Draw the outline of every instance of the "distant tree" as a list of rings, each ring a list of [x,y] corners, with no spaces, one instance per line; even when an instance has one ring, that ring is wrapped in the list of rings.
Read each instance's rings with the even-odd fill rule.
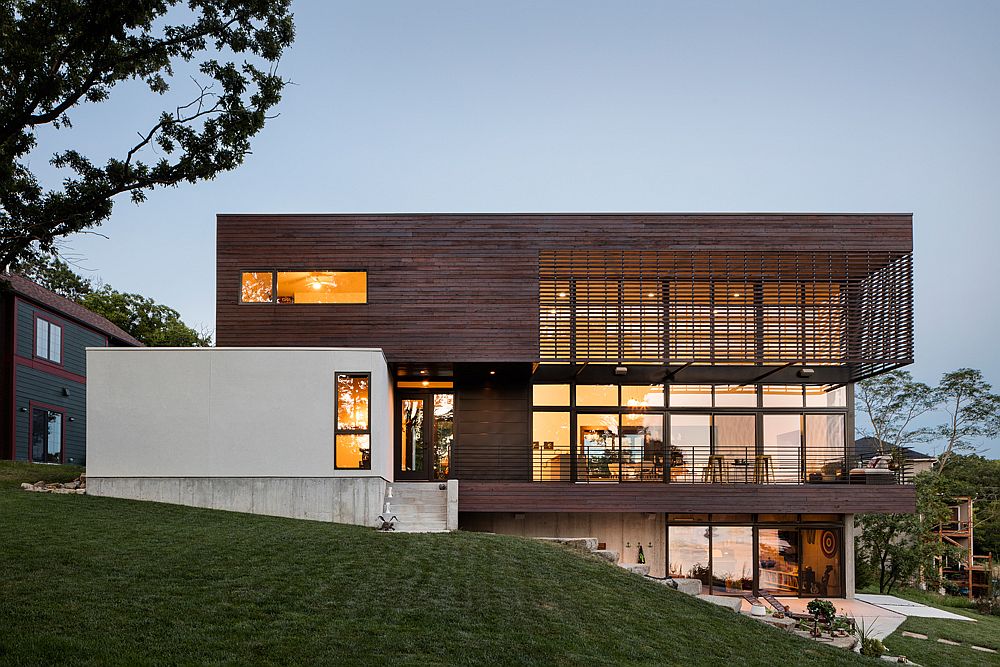
[[[934,392],[936,401],[947,415],[947,421],[935,429],[935,434],[946,442],[936,470],[942,471],[953,454],[974,451],[981,440],[996,437],[1000,432],[1000,395],[992,393],[992,386],[986,382],[978,369],[962,368],[944,375]]]
[[[880,593],[890,593],[896,586],[908,584],[921,570],[927,572],[932,568],[934,556],[943,554],[948,548],[939,541],[935,532],[936,527],[949,516],[947,498],[942,494],[939,477],[926,471],[916,478],[917,510],[915,514],[864,514],[856,516],[856,524],[859,530],[856,540],[857,559],[877,581]]]
[[[952,454],[949,460],[949,465],[941,471],[941,484],[949,496],[967,496],[974,498],[974,546],[977,554],[1000,554],[1000,460],[991,460],[979,455]]]
[[[856,384],[855,400],[857,411],[867,419],[858,419],[857,431],[860,436],[874,438],[877,452],[883,454],[897,451],[904,446],[927,441],[934,433],[933,427],[916,425],[919,419],[936,408],[938,398],[928,385],[914,380],[908,371],[897,370],[879,375]]]
[[[93,286],[90,280],[79,275],[64,261],[54,254],[41,253],[33,257],[19,261],[11,266],[11,270],[54,292],[71,300],[78,301],[93,290]]]
[[[198,331],[184,324],[177,311],[138,294],[122,293],[105,284],[95,285],[94,281],[79,275],[64,261],[55,255],[43,253],[16,262],[12,270],[106,318],[146,345],[153,347],[176,347],[211,346],[211,334]]]
[[[250,139],[263,128],[286,83],[274,71],[282,52],[294,39],[290,0],[133,0],[118,2],[94,0],[17,0],[0,3],[0,269],[35,251],[51,251],[59,238],[97,226],[110,216],[115,196],[127,193],[136,204],[155,188],[205,180],[239,166],[250,152]],[[176,71],[187,80],[187,64],[196,59],[195,94],[171,104],[157,116],[138,121],[143,126],[136,139],[99,163],[68,145],[49,160],[56,169],[67,170],[59,189],[45,189],[34,173],[31,160],[39,128],[61,129],[71,127],[71,113],[79,104],[105,102],[119,83],[139,81],[154,95],[163,96],[170,90]],[[148,162],[141,160],[147,149],[155,150],[156,158]],[[235,55],[248,58],[239,63],[225,60]]]

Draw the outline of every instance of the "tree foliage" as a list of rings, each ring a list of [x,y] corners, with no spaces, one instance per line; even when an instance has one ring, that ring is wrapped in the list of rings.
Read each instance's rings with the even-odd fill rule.
[[[857,430],[861,436],[874,438],[876,448],[880,454],[888,453],[909,445],[926,441],[932,436],[934,429],[926,425],[918,425],[919,419],[936,408],[936,398],[931,388],[925,384],[914,380],[908,371],[897,370],[865,380],[856,385],[856,399],[857,409],[867,420],[867,424],[860,420]]]
[[[69,265],[56,256],[43,254],[26,261],[18,262],[13,268],[19,273],[50,290],[74,301],[109,320],[147,346],[160,347],[211,346],[211,336],[196,330],[184,324],[177,311],[141,295],[119,292],[106,284],[95,285],[92,281],[75,273]]]
[[[274,69],[283,51],[293,41],[294,31],[288,0],[131,0],[122,3],[93,0],[17,0],[0,5],[0,269],[35,251],[51,251],[58,238],[97,226],[111,215],[114,197],[127,192],[137,204],[154,188],[208,179],[239,166],[250,152],[250,141],[264,126],[270,112],[279,101],[285,83]],[[115,86],[130,81],[141,81],[153,95],[164,96],[172,89],[176,69],[196,68],[196,93],[137,123],[142,128],[128,146],[97,162],[69,145],[52,156],[50,163],[65,174],[60,189],[45,189],[29,163],[39,129],[47,126],[57,130],[72,127],[72,112],[79,104],[107,102]],[[150,148],[159,156],[153,161],[142,160]],[[234,56],[246,59],[239,63],[225,58]]]
[[[927,471],[918,476],[916,481],[917,501],[917,511],[913,514],[883,513],[858,515],[855,522],[859,530],[856,542],[857,559],[876,578],[880,593],[889,593],[898,585],[906,584],[922,569],[927,570],[933,562],[933,557],[941,554],[948,548],[938,540],[934,529],[949,516],[947,497],[943,495],[939,476]]]
[[[1000,395],[992,393],[992,387],[983,377],[978,369],[963,368],[944,374],[935,392],[935,399],[948,418],[935,430],[935,434],[946,443],[938,463],[938,471],[943,470],[953,454],[957,452],[971,452],[982,439],[997,437],[1000,432]]]

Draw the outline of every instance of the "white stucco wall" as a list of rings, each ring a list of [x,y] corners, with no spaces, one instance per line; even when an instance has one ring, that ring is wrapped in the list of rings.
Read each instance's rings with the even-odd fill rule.
[[[182,478],[199,477],[251,478],[256,477],[381,477],[392,480],[392,419],[389,372],[380,349],[286,348],[92,348],[87,351],[88,384],[87,418],[88,478],[133,477]],[[372,470],[335,470],[334,463],[335,372],[370,372]]]

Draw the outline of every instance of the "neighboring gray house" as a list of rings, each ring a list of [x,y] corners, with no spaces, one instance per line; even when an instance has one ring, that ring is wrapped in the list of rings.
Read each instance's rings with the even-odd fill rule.
[[[141,346],[140,342],[105,318],[21,276],[14,274],[0,274],[0,421],[0,458],[45,463],[86,464],[86,347]]]
[[[901,448],[906,464],[906,476],[911,477],[931,469],[937,461],[937,458],[905,446]],[[891,453],[892,446],[873,437],[866,437],[855,440],[855,456],[861,461],[866,461],[875,455]]]

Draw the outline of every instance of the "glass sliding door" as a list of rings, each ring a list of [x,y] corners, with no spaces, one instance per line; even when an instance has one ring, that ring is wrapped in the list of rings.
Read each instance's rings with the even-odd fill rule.
[[[833,528],[803,528],[801,541],[802,549],[800,583],[800,594],[805,596],[836,597],[843,596],[841,560],[841,531]]]
[[[712,594],[740,594],[744,591],[752,591],[754,566],[753,545],[753,528],[749,526],[718,526],[712,528],[711,552],[712,558]]]
[[[702,583],[705,591],[708,591],[711,584],[710,553],[710,529],[707,525],[691,526],[683,526],[671,525],[668,529],[668,572],[670,577],[699,579]]]
[[[798,595],[799,585],[799,530],[792,528],[760,528],[758,539],[759,579],[758,588],[763,593],[791,596]]]

